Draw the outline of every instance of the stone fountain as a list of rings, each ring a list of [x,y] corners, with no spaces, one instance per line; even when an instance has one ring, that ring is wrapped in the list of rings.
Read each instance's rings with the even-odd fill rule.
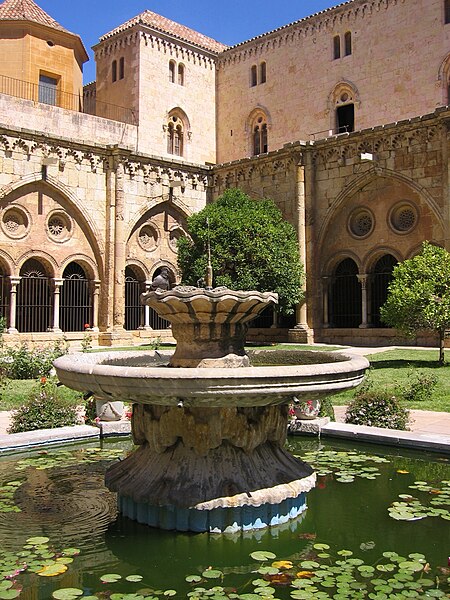
[[[132,429],[134,443],[140,447],[124,460],[113,465],[106,474],[106,486],[117,493],[120,513],[132,519],[159,528],[183,531],[233,532],[278,525],[296,517],[306,508],[306,494],[315,484],[315,474],[310,466],[293,456],[284,449],[287,430],[288,404],[298,397],[316,398],[359,385],[369,364],[364,358],[329,353],[322,364],[301,365],[296,358],[287,365],[276,364],[276,353],[272,354],[271,366],[252,366],[244,348],[248,323],[269,306],[277,303],[277,294],[234,291],[225,288],[208,289],[189,287],[177,287],[171,290],[156,289],[143,295],[143,301],[171,323],[173,335],[177,342],[175,354],[168,356],[161,352],[120,352],[79,354],[61,357],[54,362],[57,373],[62,384],[106,400],[122,400],[133,404]],[[324,353],[316,353],[318,359],[325,357]]]

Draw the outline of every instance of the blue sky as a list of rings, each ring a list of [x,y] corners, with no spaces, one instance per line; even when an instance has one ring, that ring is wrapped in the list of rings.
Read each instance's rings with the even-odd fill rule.
[[[39,6],[66,28],[80,35],[90,56],[90,61],[84,67],[84,83],[95,80],[95,65],[92,55],[91,46],[98,42],[99,37],[127,20],[148,9],[188,26],[225,44],[232,45],[335,5],[340,1],[322,0],[230,0],[219,2],[212,0],[129,0],[35,0]]]

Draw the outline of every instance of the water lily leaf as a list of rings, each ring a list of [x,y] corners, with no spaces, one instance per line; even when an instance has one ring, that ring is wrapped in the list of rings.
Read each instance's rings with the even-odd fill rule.
[[[415,572],[422,571],[424,566],[421,562],[417,561],[406,561],[399,563],[399,568],[403,570],[413,571]]]
[[[76,588],[61,588],[53,592],[52,597],[56,600],[73,600],[78,597],[83,595],[83,590]]]
[[[143,577],[144,576],[138,575],[129,575],[124,579],[129,582],[138,582],[142,581]],[[199,576],[198,581],[202,580],[201,579]],[[187,582],[187,577],[186,580]]]
[[[0,590],[0,599],[3,600],[12,600],[20,596],[21,590],[17,589],[10,589],[6,590]]]
[[[278,569],[284,569],[288,570],[293,568],[293,564],[291,561],[281,560],[280,561],[276,561],[272,563],[272,566]]]
[[[112,573],[114,574],[105,574],[100,577],[100,580],[105,583],[113,583],[118,581],[122,578],[121,575]]]
[[[198,575],[188,575],[185,579],[186,582],[191,583],[197,583],[201,581],[203,579]]]
[[[176,590],[170,589],[169,590],[165,590],[163,595],[167,597],[172,597],[176,595],[177,594]]]
[[[223,572],[219,570],[215,569],[208,569],[204,571],[203,571],[202,575],[204,578],[211,579],[215,579],[223,577]]]
[[[271,552],[267,551],[255,551],[250,554],[250,557],[254,560],[263,562],[264,561],[268,560],[272,560],[276,558],[276,555]]]
[[[44,577],[51,577],[59,575],[67,571],[67,566],[63,564],[54,563],[50,565],[46,565],[41,569],[37,571],[37,575]]]
[[[66,548],[62,550],[62,553],[66,556],[76,556],[80,554],[81,550],[77,548]]]
[[[26,540],[28,544],[32,544],[33,546],[37,546],[41,545],[46,544],[49,542],[49,538],[47,537],[31,537]]]
[[[326,550],[330,549],[330,546],[327,544],[322,543],[318,543],[313,545],[313,548],[317,550]]]
[[[275,575],[279,572],[277,568],[270,566],[261,566],[256,572],[263,575]]]

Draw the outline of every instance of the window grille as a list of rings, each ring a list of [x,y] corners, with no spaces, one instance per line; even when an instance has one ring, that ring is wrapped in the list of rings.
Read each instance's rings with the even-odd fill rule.
[[[9,308],[10,288],[8,278],[4,272],[0,268],[0,317],[5,320],[5,325],[8,326],[9,324]]]
[[[396,259],[391,255],[387,254],[379,259],[375,265],[370,281],[371,286],[369,319],[372,326],[377,327],[385,327],[386,325],[381,321],[380,314],[380,307],[386,302],[388,294],[388,287],[393,277],[393,270],[397,263]]]
[[[361,324],[362,318],[362,299],[361,286],[357,278],[358,271],[357,264],[349,258],[342,261],[336,268],[330,291],[329,302],[330,326],[338,328],[356,328]]]
[[[125,274],[125,330],[136,330],[144,324],[144,308],[140,301],[140,295],[144,292],[145,286],[144,281],[140,280],[131,267],[126,267]]]
[[[23,266],[20,272],[21,279],[17,289],[17,315],[16,324],[19,332],[44,332],[52,325],[53,296],[51,292],[49,279],[43,266],[37,259],[29,259]]]
[[[60,327],[65,332],[85,331],[87,325],[92,327],[92,297],[90,281],[86,275],[84,270],[78,263],[73,262],[66,267],[63,274],[64,281],[60,293]]]

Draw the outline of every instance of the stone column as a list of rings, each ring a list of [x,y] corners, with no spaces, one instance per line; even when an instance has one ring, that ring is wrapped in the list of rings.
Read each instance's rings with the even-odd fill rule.
[[[61,333],[62,331],[60,328],[60,290],[64,282],[64,279],[56,279],[52,279],[54,296],[53,301],[53,326],[48,329],[49,331],[57,333]]]
[[[152,330],[152,328],[150,325],[150,306],[146,305],[144,305],[144,322],[140,329],[145,330]],[[150,291],[152,282],[150,281],[145,281],[145,291],[146,293]]]
[[[290,330],[289,335],[289,340],[293,342],[309,342],[311,336],[308,324],[307,305],[307,288],[306,284],[307,270],[306,237],[306,218],[305,195],[305,168],[303,164],[303,154],[297,157],[298,162],[296,168],[296,207],[296,221],[300,260],[304,266],[305,272],[305,280],[302,287],[305,299],[302,304],[297,305],[296,310],[296,323],[294,330]]]
[[[125,276],[126,254],[125,225],[124,221],[125,217],[124,169],[124,166],[121,158],[117,157],[116,166],[116,200],[115,223],[114,248],[114,297],[113,320],[113,331],[124,330],[125,308]]]
[[[94,280],[92,283],[93,287],[92,291],[93,295],[92,314],[92,325],[91,329],[94,333],[99,331],[98,322],[99,304],[100,284],[101,284],[100,280]]]
[[[359,327],[362,328],[368,328],[368,321],[367,298],[367,284],[368,274],[358,274],[357,276],[358,280],[361,285],[362,293],[362,321]]]
[[[9,320],[9,326],[7,330],[8,333],[18,333],[16,326],[16,320],[17,298],[17,287],[20,282],[21,277],[17,277],[9,276],[11,286],[10,295]]]

